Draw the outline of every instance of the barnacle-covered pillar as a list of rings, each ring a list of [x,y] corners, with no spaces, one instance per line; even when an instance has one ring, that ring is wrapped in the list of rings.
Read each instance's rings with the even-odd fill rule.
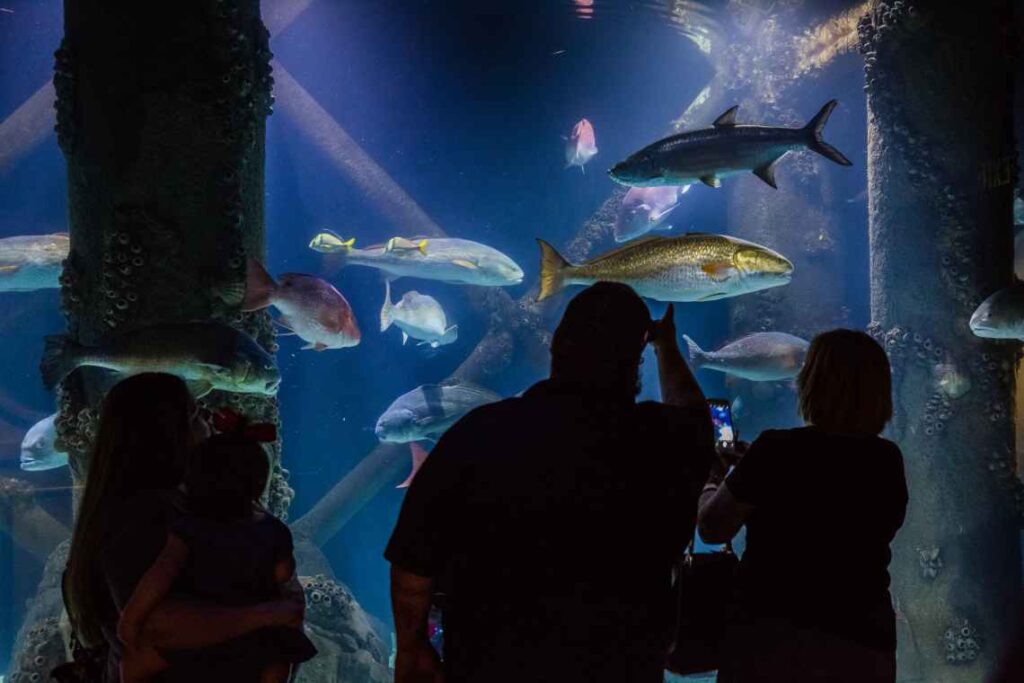
[[[273,333],[266,313],[241,315],[238,301],[217,293],[243,283],[247,255],[262,257],[263,237],[265,119],[271,107],[268,37],[257,0],[210,0],[192,4],[187,12],[175,3],[140,3],[127,0],[79,0],[65,2],[65,37],[56,55],[57,135],[67,161],[71,247],[63,275],[62,303],[71,336],[84,345],[98,345],[129,329],[158,323],[218,319],[243,329],[267,349],[274,350]],[[100,372],[74,373],[59,390],[58,438],[69,452],[73,474],[79,481],[84,473],[99,399],[106,388]],[[278,415],[274,398],[216,393],[205,400],[214,406],[229,404],[254,418],[275,421]],[[291,494],[277,465],[268,503],[275,513],[285,514]]]
[[[920,654],[916,667],[901,671],[902,679],[946,683],[983,680],[999,652],[1021,587],[1019,516],[1014,504],[1017,481],[1013,474],[1013,368],[1018,344],[976,339],[967,326],[973,310],[987,295],[1013,282],[1011,205],[1015,171],[1012,94],[1014,60],[1007,31],[1012,24],[1011,2],[1000,0],[973,4],[968,11],[955,3],[875,1],[860,25],[860,48],[864,57],[869,120],[868,147],[872,333],[885,345],[893,365],[895,415],[891,434],[904,451],[911,498],[907,521],[896,542],[892,570],[900,617],[909,621]]]

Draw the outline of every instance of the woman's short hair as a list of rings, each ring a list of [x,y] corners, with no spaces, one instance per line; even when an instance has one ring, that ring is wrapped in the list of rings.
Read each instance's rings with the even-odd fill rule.
[[[799,396],[799,412],[806,421],[828,432],[879,435],[892,416],[891,377],[890,363],[882,347],[864,332],[845,329],[836,329],[819,335],[812,340],[805,362],[797,380]]]

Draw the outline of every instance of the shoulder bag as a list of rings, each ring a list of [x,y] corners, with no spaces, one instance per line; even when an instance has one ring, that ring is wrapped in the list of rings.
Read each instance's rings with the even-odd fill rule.
[[[738,559],[729,543],[724,550],[706,553],[696,553],[692,540],[675,571],[676,624],[666,663],[666,669],[678,675],[685,675],[708,672],[718,669],[723,657],[729,616],[735,603],[735,585]]]

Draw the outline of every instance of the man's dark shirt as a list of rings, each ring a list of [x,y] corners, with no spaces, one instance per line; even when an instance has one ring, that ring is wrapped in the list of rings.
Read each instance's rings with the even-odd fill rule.
[[[895,444],[880,437],[832,434],[813,427],[763,432],[726,480],[729,490],[738,500],[755,506],[747,522],[747,546],[739,570],[742,607],[753,615],[784,617],[872,646],[889,650],[895,650],[895,622],[889,595],[890,544],[904,520],[908,495],[901,452]]]
[[[697,499],[714,455],[712,430],[705,405],[687,409],[651,402],[641,403],[548,380],[535,385],[522,396],[476,409],[446,432],[412,483],[385,555],[390,562],[414,574],[435,578],[444,594],[445,664],[448,683],[522,681],[660,681],[672,615],[671,568],[693,536]]]

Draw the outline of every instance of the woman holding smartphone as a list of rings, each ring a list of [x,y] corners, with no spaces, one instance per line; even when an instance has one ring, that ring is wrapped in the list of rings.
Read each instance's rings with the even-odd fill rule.
[[[726,462],[713,471],[700,502],[699,527],[702,538],[709,543],[727,542],[746,524],[747,546],[739,568],[739,610],[730,633],[729,646],[718,680],[722,683],[797,681],[888,683],[895,681],[895,617],[889,593],[890,543],[903,522],[908,498],[901,453],[896,445],[878,436],[892,416],[890,364],[882,348],[864,332],[834,330],[814,338],[798,380],[800,412],[807,425],[798,429],[765,431],[747,450],[726,478]]]

